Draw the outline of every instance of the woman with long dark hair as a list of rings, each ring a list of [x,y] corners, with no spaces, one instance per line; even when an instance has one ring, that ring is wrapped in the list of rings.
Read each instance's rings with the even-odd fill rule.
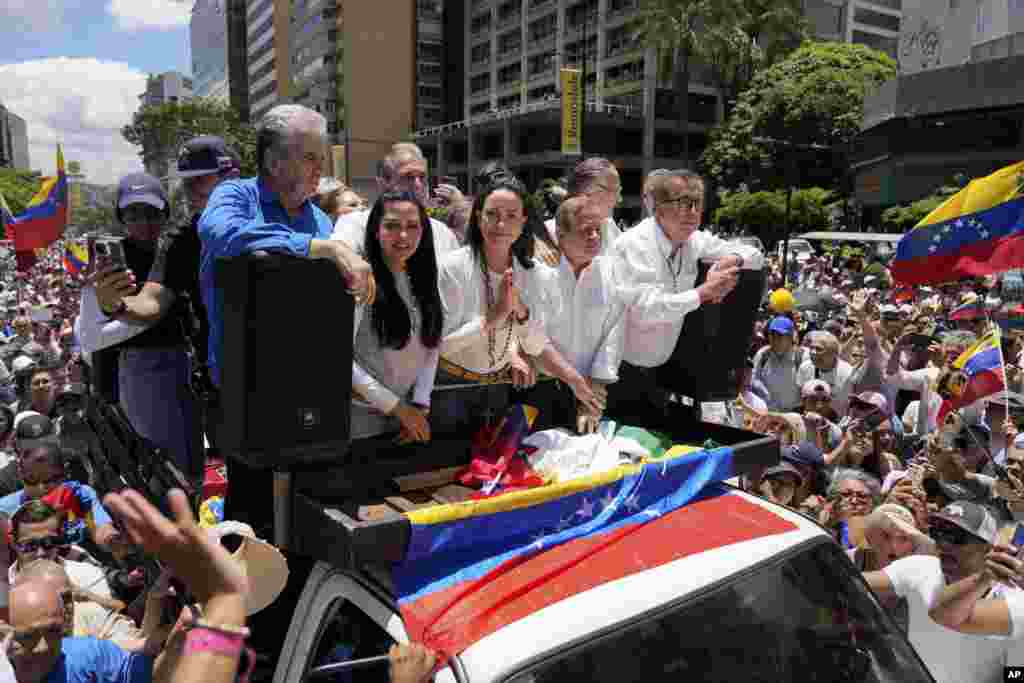
[[[534,238],[525,227],[530,219],[526,189],[514,178],[503,178],[485,188],[477,197],[471,211],[465,246],[446,255],[441,264],[440,289],[445,311],[445,324],[432,421],[437,431],[466,433],[477,426],[477,417],[499,417],[509,402],[509,386],[530,387],[537,378],[531,359],[542,352],[546,344],[545,319],[552,315],[552,293],[557,291],[554,270],[533,260]]]
[[[353,377],[352,438],[364,438],[398,430],[402,441],[429,442],[431,434],[427,418],[437,367],[443,328],[443,310],[438,287],[438,268],[430,222],[425,210],[413,194],[389,192],[378,198],[368,218],[364,249],[377,283],[377,296],[372,305],[357,307],[354,342]]]

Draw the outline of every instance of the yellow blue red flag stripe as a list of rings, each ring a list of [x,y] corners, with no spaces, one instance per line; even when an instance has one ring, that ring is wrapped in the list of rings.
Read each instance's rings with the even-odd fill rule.
[[[1005,374],[1001,349],[1001,331],[999,325],[992,325],[982,338],[957,358],[951,366],[953,371],[962,373],[963,387],[959,394],[944,401],[939,414],[940,421],[951,410],[955,410],[984,398],[1005,390]]]
[[[15,252],[28,252],[40,248],[45,248],[58,239],[63,234],[67,220],[68,190],[62,149],[58,145],[57,156],[57,176],[45,178],[41,188],[30,201],[24,212],[14,217],[10,223],[13,233]]]
[[[983,178],[974,180],[933,211],[900,240],[891,271],[896,282],[911,285],[935,284],[959,279],[979,277],[1024,266],[1024,199],[1020,192],[1024,178],[1024,162],[1018,162]]]
[[[587,478],[491,498],[407,513],[412,528],[406,559],[394,567],[393,576],[403,618],[411,638],[449,656],[463,651],[475,641],[537,610],[599,585],[708,549],[794,529],[795,525],[766,509],[727,492],[721,482],[735,475],[731,448],[699,451],[638,466],[627,466]],[[738,514],[748,523],[733,523]]]

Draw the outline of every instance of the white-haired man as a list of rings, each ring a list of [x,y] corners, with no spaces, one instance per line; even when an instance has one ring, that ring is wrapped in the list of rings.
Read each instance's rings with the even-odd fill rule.
[[[202,252],[200,279],[210,325],[208,362],[212,381],[220,387],[220,359],[223,330],[224,293],[215,285],[215,267],[218,259],[234,257],[257,251],[270,251],[333,262],[346,280],[357,303],[371,303],[376,291],[371,267],[345,242],[329,239],[333,229],[332,220],[310,200],[316,194],[326,153],[326,120],[318,113],[300,105],[281,105],[270,110],[257,125],[256,155],[259,172],[258,178],[222,182],[213,192],[199,223]],[[229,494],[225,504],[232,518],[248,521],[262,512],[263,500],[251,494],[253,490],[270,490],[270,480],[265,474],[234,461],[228,468],[234,494]]]
[[[660,388],[655,376],[659,368],[669,360],[679,340],[685,316],[707,303],[721,302],[737,285],[741,269],[759,270],[763,265],[763,255],[755,248],[725,241],[708,232],[700,230],[705,200],[705,183],[698,174],[684,169],[650,175],[645,184],[647,201],[654,214],[617,238],[610,252],[615,280],[626,293],[628,306],[625,324],[625,344],[618,382],[609,396],[609,411],[624,415],[642,415],[662,408],[666,392]],[[700,259],[716,260],[702,285],[695,287]]]
[[[429,202],[428,163],[421,149],[413,143],[396,143],[379,165],[378,185],[381,192],[409,192],[424,206]],[[366,227],[370,211],[366,209],[349,213],[340,217],[335,226],[333,238],[344,241],[361,253],[364,247]],[[435,219],[430,219],[438,259],[461,246],[454,232],[444,223]],[[460,210],[466,199],[455,186],[443,184],[435,188],[436,195],[455,210]]]
[[[818,379],[828,384],[831,390],[832,407],[839,416],[844,417],[848,412],[853,383],[853,367],[839,357],[840,347],[838,339],[829,332],[815,331],[808,334],[809,357],[799,368],[797,374],[797,386],[802,386],[810,380]]]

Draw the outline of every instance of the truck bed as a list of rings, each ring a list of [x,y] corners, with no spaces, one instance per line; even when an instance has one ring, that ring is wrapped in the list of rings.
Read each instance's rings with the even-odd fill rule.
[[[368,565],[389,565],[404,558],[410,532],[410,523],[403,513],[423,508],[469,500],[477,491],[456,482],[457,472],[471,460],[469,440],[443,440],[424,445],[397,447],[388,439],[355,442],[346,464],[331,468],[320,467],[296,471],[293,480],[294,491],[289,542],[291,551],[349,569],[364,568]],[[738,472],[743,473],[777,463],[779,456],[777,440],[723,425],[666,418],[666,423],[676,425],[676,430],[665,429],[663,425],[644,425],[671,434],[677,443],[701,444],[709,438],[724,446],[733,447]]]

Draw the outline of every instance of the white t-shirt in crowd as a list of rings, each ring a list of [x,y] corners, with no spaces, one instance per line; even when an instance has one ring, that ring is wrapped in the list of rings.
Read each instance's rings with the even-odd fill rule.
[[[908,638],[937,683],[1002,683],[1004,666],[1021,666],[1024,662],[1024,596],[1020,590],[999,586],[990,595],[1005,597],[1011,614],[1012,634],[1006,637],[966,635],[939,625],[930,618],[928,612],[946,584],[939,558],[931,556],[912,556],[894,562],[883,570],[889,578],[897,594],[907,599],[909,610],[909,625]]]

